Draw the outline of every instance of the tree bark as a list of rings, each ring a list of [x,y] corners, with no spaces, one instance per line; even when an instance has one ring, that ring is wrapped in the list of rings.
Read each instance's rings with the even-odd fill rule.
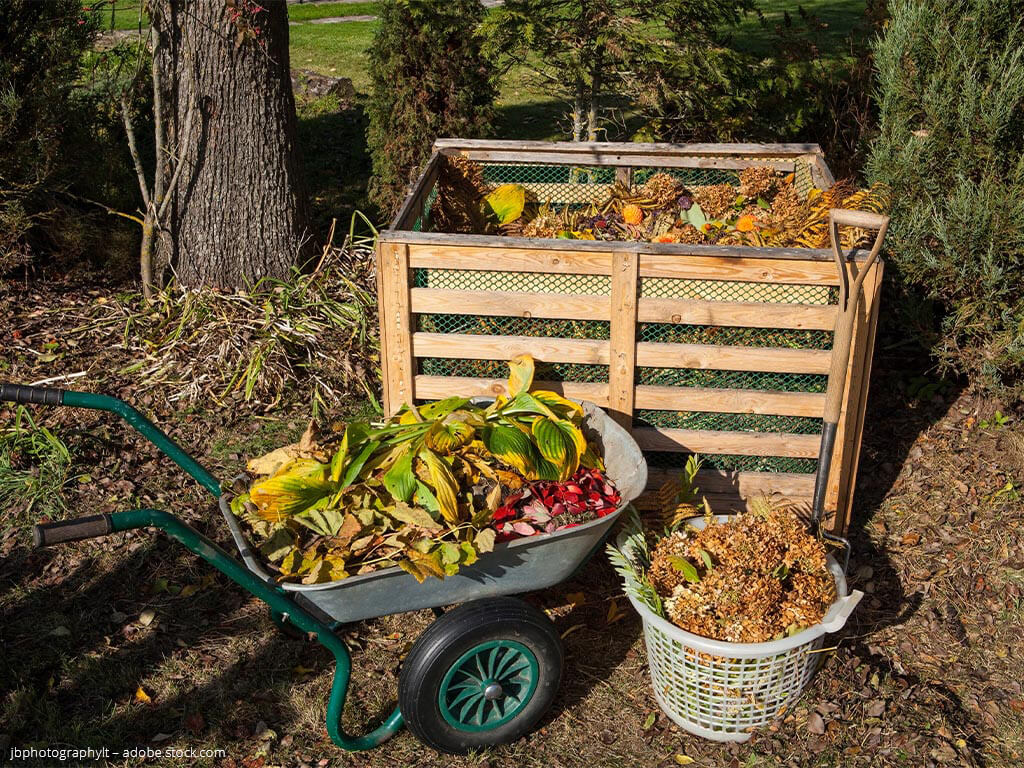
[[[162,146],[174,149],[174,162],[158,162],[157,175],[182,162],[182,172],[159,223],[161,234],[156,243],[158,269],[170,267],[183,287],[239,288],[263,277],[286,278],[294,264],[304,262],[308,215],[296,137],[297,124],[289,68],[287,10],[284,0],[264,0],[261,6],[250,0],[151,0],[151,18],[161,41],[155,53],[160,74],[166,136]],[[190,126],[186,120],[191,103],[199,109]]]

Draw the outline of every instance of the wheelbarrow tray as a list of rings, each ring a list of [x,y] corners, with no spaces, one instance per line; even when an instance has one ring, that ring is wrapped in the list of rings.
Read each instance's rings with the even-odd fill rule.
[[[280,583],[275,585],[306,605],[318,609],[336,622],[345,623],[392,614],[438,607],[497,596],[521,593],[546,588],[567,580],[600,545],[621,513],[643,490],[646,484],[647,468],[641,452],[627,432],[593,404],[585,402],[583,428],[587,438],[599,446],[604,458],[606,474],[620,492],[622,501],[615,511],[601,518],[563,530],[516,539],[496,545],[493,552],[482,555],[473,565],[461,567],[457,574],[443,579],[429,578],[422,583],[397,566],[332,582],[311,585]],[[250,549],[238,520],[231,511],[228,496],[221,496],[220,506],[242,558],[250,570],[269,581],[274,579]]]

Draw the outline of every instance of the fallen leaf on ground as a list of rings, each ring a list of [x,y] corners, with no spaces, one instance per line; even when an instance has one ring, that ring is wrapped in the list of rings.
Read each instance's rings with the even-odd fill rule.
[[[677,753],[674,757],[675,762],[680,765],[689,765],[694,763],[696,761],[694,759],[686,755],[681,753]]]
[[[150,609],[146,609],[139,614],[138,623],[144,626],[149,626],[154,621],[156,614],[154,610]]]
[[[825,724],[821,715],[815,712],[808,717],[807,726],[809,732],[813,734],[820,735],[825,733]]]
[[[139,686],[136,691],[134,695],[134,699],[137,703],[144,704],[151,704],[152,702],[150,695],[146,692],[142,686]]]

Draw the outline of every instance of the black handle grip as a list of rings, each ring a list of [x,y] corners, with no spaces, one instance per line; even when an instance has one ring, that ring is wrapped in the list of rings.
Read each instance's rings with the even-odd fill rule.
[[[77,541],[106,535],[112,532],[113,528],[111,516],[107,514],[101,514],[61,522],[38,524],[33,527],[33,544],[37,548],[73,541]]]
[[[52,388],[36,387],[6,383],[0,383],[0,401],[8,401],[23,404],[58,405],[63,403],[64,390]]]

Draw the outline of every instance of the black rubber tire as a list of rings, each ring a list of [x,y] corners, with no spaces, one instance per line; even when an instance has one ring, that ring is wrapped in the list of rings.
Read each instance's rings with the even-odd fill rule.
[[[456,607],[433,622],[417,640],[404,661],[399,680],[399,706],[407,727],[421,742],[441,752],[459,754],[470,750],[512,742],[529,732],[549,708],[559,688],[563,663],[563,652],[561,640],[553,624],[544,613],[519,599],[502,597],[476,601]],[[456,728],[444,719],[438,699],[442,681],[450,668],[461,656],[475,646],[494,640],[513,640],[527,647],[536,658],[539,670],[537,687],[523,709],[509,721],[487,731],[469,731]]]

